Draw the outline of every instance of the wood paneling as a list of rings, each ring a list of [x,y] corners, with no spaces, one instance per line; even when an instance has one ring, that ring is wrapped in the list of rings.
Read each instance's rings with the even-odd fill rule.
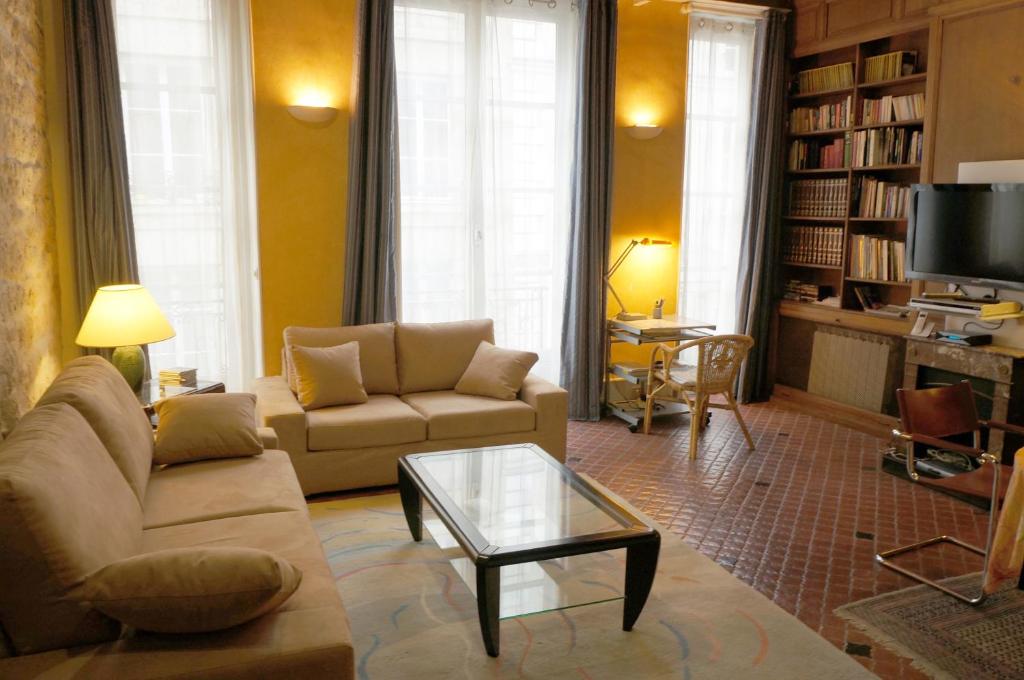
[[[826,37],[830,38],[855,32],[869,26],[894,18],[894,0],[835,0],[825,4],[826,17]]]
[[[793,25],[794,29],[794,44],[798,47],[814,44],[824,36],[821,30],[822,18],[824,14],[824,4],[819,0],[803,0],[803,2],[796,2],[795,7]]]
[[[958,163],[965,161],[1024,159],[1024,38],[1024,1],[1015,5],[946,19],[942,22],[940,71],[938,80],[932,170],[932,182],[956,182]]]
[[[944,0],[904,0],[902,15],[906,17],[925,15],[930,7],[940,4]]]

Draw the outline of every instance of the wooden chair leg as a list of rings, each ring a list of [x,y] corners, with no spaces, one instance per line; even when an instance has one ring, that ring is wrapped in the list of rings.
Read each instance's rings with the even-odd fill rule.
[[[731,410],[733,411],[750,450],[755,450],[755,446],[750,433],[747,427],[736,402],[731,392],[726,392],[725,396],[729,405]]]
[[[701,429],[701,425],[706,409],[706,400],[703,394],[697,393],[691,402],[690,427],[689,458],[694,461],[697,457],[697,449]]]
[[[654,392],[650,392],[646,397],[645,404],[645,411],[643,423],[643,432],[645,435],[650,433],[651,422],[653,417],[653,413],[655,401]]]

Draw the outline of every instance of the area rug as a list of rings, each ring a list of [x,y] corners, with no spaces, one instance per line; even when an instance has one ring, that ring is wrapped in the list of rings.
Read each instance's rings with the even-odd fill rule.
[[[490,659],[483,649],[474,597],[426,531],[422,543],[411,541],[397,494],[310,503],[310,511],[346,607],[354,637],[357,677],[362,680],[460,678],[571,678],[577,680],[740,678],[864,678],[872,675],[795,618],[665,530],[655,585],[633,632],[621,631],[622,601],[617,600],[501,621],[501,656]],[[607,578],[589,569],[586,579],[620,596],[624,550],[609,552]]]
[[[1014,583],[1006,587],[978,606],[972,607],[927,586],[919,585],[848,604],[836,609],[837,614],[855,625],[882,644],[913,661],[913,665],[934,678],[1019,679],[1024,673],[1024,591],[1017,590]],[[961,592],[976,594],[980,589],[980,573],[944,581]]]

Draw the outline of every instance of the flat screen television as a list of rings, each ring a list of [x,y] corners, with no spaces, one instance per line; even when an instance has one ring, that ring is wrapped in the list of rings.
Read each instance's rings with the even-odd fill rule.
[[[912,187],[909,211],[906,257],[906,270],[908,278],[932,280],[997,288],[1024,290],[1024,184],[1012,183],[991,184],[919,184]]]

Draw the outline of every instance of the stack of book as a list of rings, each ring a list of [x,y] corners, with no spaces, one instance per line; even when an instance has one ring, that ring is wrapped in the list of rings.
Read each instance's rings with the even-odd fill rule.
[[[803,94],[849,87],[853,87],[853,62],[847,62],[838,64],[801,71],[798,75],[798,92]]]
[[[193,368],[174,367],[160,370],[159,375],[159,384],[162,386],[178,386],[189,387],[196,386],[197,382],[197,369]]]
[[[842,261],[843,229],[839,227],[824,227],[796,226],[790,228],[785,246],[784,257],[785,261],[790,263],[819,265],[839,267]]]
[[[925,98],[923,93],[894,96],[887,95],[877,99],[864,99],[862,103],[862,116],[861,121],[863,125],[904,121],[919,120],[924,117]]]
[[[796,140],[791,143],[789,156],[788,169],[793,170],[828,168],[842,168],[848,166],[849,157],[848,132],[844,137],[835,139],[831,141],[817,140]]]
[[[790,215],[801,217],[845,217],[848,189],[847,180],[843,179],[835,179],[795,180],[790,183],[788,204]]]
[[[916,62],[916,52],[910,51],[896,51],[864,59],[864,82],[869,83],[890,80],[913,74]]]
[[[791,133],[801,133],[836,129],[850,127],[851,121],[852,99],[848,96],[844,101],[828,104],[817,107],[798,107],[793,109],[790,114],[790,123],[789,128]]]
[[[892,182],[881,181],[874,177],[866,176],[855,181],[853,202],[856,217],[905,218],[911,190],[909,185]]]
[[[833,290],[831,286],[808,283],[798,280],[790,280],[786,284],[782,297],[784,299],[802,302],[818,303],[830,306],[840,307],[840,299],[833,295]]]
[[[901,241],[865,235],[853,235],[850,240],[850,278],[884,281],[905,281],[905,244]]]
[[[854,132],[852,143],[852,167],[870,167],[884,165],[919,164],[923,153],[923,133],[918,130],[910,130],[906,128],[879,128]]]

